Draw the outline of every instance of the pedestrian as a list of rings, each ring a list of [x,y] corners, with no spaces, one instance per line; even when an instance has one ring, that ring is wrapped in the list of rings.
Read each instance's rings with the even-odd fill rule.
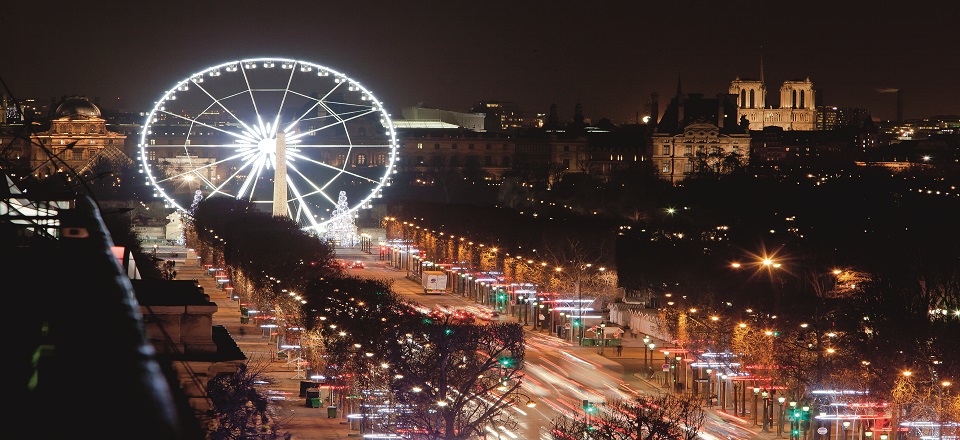
[[[616,349],[618,358],[620,356],[621,356],[623,348],[623,346],[622,345],[618,345]]]

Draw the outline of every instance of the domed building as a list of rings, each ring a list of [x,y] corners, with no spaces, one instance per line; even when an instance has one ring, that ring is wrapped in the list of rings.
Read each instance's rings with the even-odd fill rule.
[[[54,113],[57,118],[67,117],[72,119],[95,118],[100,118],[101,114],[100,109],[86,98],[82,96],[72,96],[65,99],[59,103]]]
[[[65,172],[72,177],[90,171],[95,165],[100,164],[110,167],[127,165],[134,162],[123,151],[126,135],[109,131],[98,107],[83,96],[71,96],[65,98],[58,104],[50,122],[50,130],[34,134],[29,157],[30,168],[38,178],[45,178],[57,172]]]

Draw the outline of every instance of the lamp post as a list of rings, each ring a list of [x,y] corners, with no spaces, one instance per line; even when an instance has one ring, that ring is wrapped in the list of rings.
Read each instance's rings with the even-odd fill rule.
[[[843,431],[842,432],[842,436],[841,440],[846,440],[846,436],[847,432],[851,425],[850,421],[843,421],[842,424]]]
[[[762,433],[769,433],[769,412],[768,414],[769,393],[764,389],[761,394],[763,399],[763,416],[761,426],[762,424]]]
[[[706,372],[706,380],[707,380],[706,384],[705,399],[706,397],[708,407],[712,407],[713,405],[711,389],[711,381],[712,369],[707,367]]]
[[[669,369],[668,365],[672,363],[669,357],[669,351],[663,351],[664,355],[664,367],[666,367],[664,371],[664,379],[663,384],[664,388],[670,388],[669,382],[670,384],[669,375]]]
[[[726,396],[726,380],[727,376],[718,370],[717,374],[718,394],[718,398],[721,410],[724,411],[726,410],[726,405],[727,401]]]
[[[944,388],[950,387],[953,383],[945,379],[944,381],[940,382],[940,386],[937,387],[938,394],[937,413],[938,418],[937,422],[938,426],[938,440],[943,440],[943,432],[945,424],[944,415],[944,407],[943,400]],[[947,395],[949,402],[949,392],[947,392],[948,396]]]
[[[796,408],[797,402],[792,399],[789,403],[789,415],[788,419],[790,422],[790,432],[789,439],[793,440],[799,437],[799,423],[797,417]]]
[[[606,323],[601,322],[599,329],[599,333],[598,338],[599,346],[598,351],[600,355],[604,355],[605,335],[605,329]]]
[[[677,391],[683,392],[682,384],[680,376],[682,365],[682,356],[678,355],[675,358],[674,381],[674,390]]]
[[[535,331],[537,328],[537,322],[538,322],[536,314],[537,314],[537,306],[538,302],[536,297],[531,297],[529,303],[531,304],[531,308],[534,315],[532,322],[532,327]],[[530,310],[525,311],[529,314]]]
[[[540,324],[540,329],[543,330],[544,326],[548,324],[546,321],[545,317],[543,314],[545,306],[544,302],[545,298],[540,298],[540,302],[538,306],[539,310],[534,312],[536,312],[535,320],[536,318]],[[541,318],[542,315],[544,318]]]
[[[760,387],[754,387],[753,392],[754,390],[753,411],[753,421],[754,425],[758,424],[759,417],[758,416],[758,400],[760,392]]]
[[[778,423],[777,434],[778,438],[782,436],[783,426],[783,417],[784,405],[786,398],[782,395],[777,399],[779,404],[778,406],[777,425]]]
[[[647,352],[648,344],[649,346],[651,340],[650,340],[649,336],[645,336],[643,339],[644,347],[644,365],[646,368],[647,364]],[[651,359],[652,357],[652,348],[651,350]]]
[[[652,360],[654,351],[656,346],[655,344],[651,342],[645,347],[649,348],[650,354],[650,363],[652,364],[653,361]],[[646,358],[645,361],[645,366],[647,365],[646,362]]]

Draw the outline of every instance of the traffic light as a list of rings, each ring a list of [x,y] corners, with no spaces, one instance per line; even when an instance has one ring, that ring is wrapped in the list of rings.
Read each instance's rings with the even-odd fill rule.
[[[584,399],[582,402],[584,411],[589,414],[592,414],[596,412],[596,406],[592,404],[589,400]]]
[[[504,357],[499,360],[500,365],[505,368],[510,368],[513,364],[513,359],[508,357]]]
[[[581,319],[575,319],[573,322],[573,326],[575,327],[579,327],[581,325],[580,320]]]

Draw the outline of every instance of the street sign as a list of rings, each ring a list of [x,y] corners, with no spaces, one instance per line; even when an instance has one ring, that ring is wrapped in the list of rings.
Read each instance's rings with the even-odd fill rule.
[[[668,364],[663,364],[662,367],[662,371],[667,372],[670,370],[670,365]]]
[[[571,328],[571,324],[569,323],[565,323],[564,325],[564,329],[569,329]]]
[[[817,429],[817,433],[821,435],[823,435],[827,434],[828,430],[826,427],[821,427]]]

